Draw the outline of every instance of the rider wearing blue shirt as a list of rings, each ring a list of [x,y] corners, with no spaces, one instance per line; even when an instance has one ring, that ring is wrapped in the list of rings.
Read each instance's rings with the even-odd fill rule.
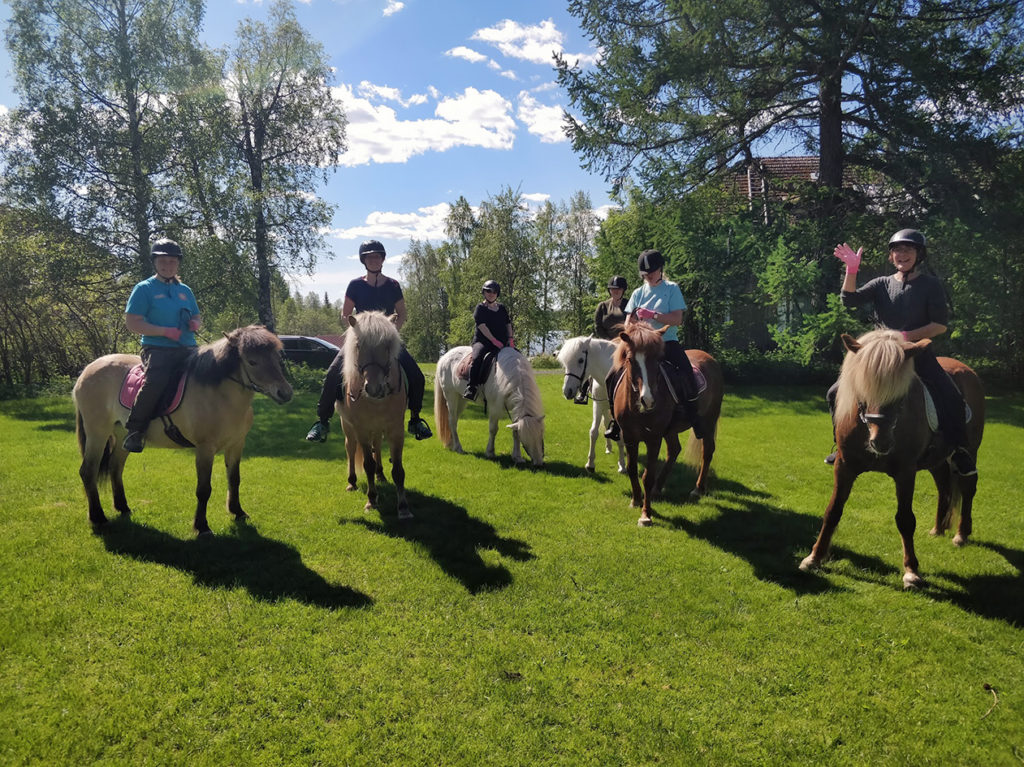
[[[176,276],[183,256],[178,243],[168,239],[159,239],[151,247],[151,259],[157,274],[136,284],[128,300],[125,311],[125,324],[131,332],[140,334],[142,344],[141,357],[145,372],[145,379],[138,393],[125,425],[128,432],[122,447],[130,452],[142,452],[145,441],[145,434],[163,392],[196,346],[195,333],[201,326],[200,312],[194,295]]]
[[[695,399],[697,395],[697,386],[692,367],[679,340],[678,327],[682,323],[687,307],[678,284],[664,279],[664,258],[658,250],[645,250],[638,256],[638,268],[644,283],[633,292],[626,306],[626,314],[635,313],[638,318],[647,322],[656,329],[669,326],[663,335],[664,345],[664,358],[676,369],[684,384],[677,408],[690,424],[695,437],[703,439],[703,428]],[[620,372],[614,370],[608,375],[607,388],[611,400]],[[613,421],[604,435],[611,439],[619,440],[620,432],[617,422]]]

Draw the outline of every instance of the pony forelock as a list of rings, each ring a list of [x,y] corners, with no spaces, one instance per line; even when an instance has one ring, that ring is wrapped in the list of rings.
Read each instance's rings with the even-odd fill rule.
[[[860,402],[879,407],[895,402],[906,396],[914,377],[913,361],[907,357],[903,345],[902,333],[889,330],[876,330],[865,334],[857,339],[861,348],[855,353],[848,351],[841,368],[836,399],[836,418],[851,418]]]
[[[382,349],[389,359],[397,358],[401,349],[401,338],[394,324],[386,314],[376,311],[355,314],[356,326],[348,329],[345,334],[343,375],[347,381],[357,381],[359,373],[359,349]]]

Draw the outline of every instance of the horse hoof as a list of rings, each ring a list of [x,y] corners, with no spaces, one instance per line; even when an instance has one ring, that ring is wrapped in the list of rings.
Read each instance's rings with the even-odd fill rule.
[[[639,527],[648,527],[652,525],[653,521],[651,517],[647,516],[641,516],[637,523]]]
[[[959,547],[964,547],[967,543],[967,537],[963,536],[958,533],[954,538],[952,542],[954,546]]]
[[[596,470],[595,469],[594,465],[590,464],[585,464],[584,469],[589,472],[593,472]]]
[[[348,484],[345,489],[348,492],[352,492],[356,490],[357,488],[355,484]]]
[[[939,536],[943,536],[944,531],[940,530],[936,527],[933,527],[928,534],[933,537]]]
[[[921,588],[926,584],[920,576],[915,573],[905,573],[903,577],[903,586],[904,590],[916,590]]]
[[[414,518],[414,516],[408,508],[398,509],[398,520],[403,521],[410,520]]]
[[[627,474],[627,470],[625,466],[619,466],[618,469],[618,473],[623,475]]]
[[[374,502],[369,501],[368,500],[364,506],[364,510],[367,511],[375,510],[376,508]]]
[[[201,539],[210,538],[214,537],[213,531],[209,529],[204,529],[206,530],[197,531],[197,538]]]
[[[234,521],[237,523],[244,523],[248,522],[250,518],[248,514],[242,511],[234,515]]]
[[[811,572],[819,568],[819,563],[812,556],[808,556],[799,564],[799,569],[804,572]]]

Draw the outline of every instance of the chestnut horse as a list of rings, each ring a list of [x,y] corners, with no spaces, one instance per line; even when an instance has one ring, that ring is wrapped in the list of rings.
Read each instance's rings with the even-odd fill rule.
[[[179,407],[170,416],[182,435],[194,445],[197,477],[194,529],[200,535],[211,534],[206,515],[211,489],[211,473],[215,454],[223,451],[228,480],[227,507],[236,520],[247,519],[238,499],[240,480],[239,466],[247,434],[253,422],[252,402],[255,392],[263,393],[279,404],[289,401],[294,393],[283,372],[280,353],[282,346],[277,336],[259,325],[236,329],[218,341],[200,347],[187,363],[188,381]],[[102,357],[88,364],[77,380],[72,393],[76,412],[76,431],[82,462],[79,471],[89,503],[89,519],[95,530],[108,523],[98,495],[98,479],[110,477],[114,506],[123,516],[131,513],[124,493],[123,470],[128,454],[122,446],[129,409],[120,403],[119,391],[129,371],[141,361],[136,355],[115,354]],[[153,419],[146,434],[146,448],[163,447],[182,448],[165,434],[159,419]]]
[[[377,495],[376,480],[383,480],[382,443],[385,439],[389,445],[393,480],[397,493],[397,513],[400,520],[412,519],[405,490],[405,472],[403,464],[404,436],[404,415],[407,403],[407,392],[399,361],[402,343],[394,321],[398,315],[389,317],[378,310],[349,315],[350,330],[345,333],[343,377],[345,382],[343,396],[335,404],[344,431],[348,465],[347,491],[356,491],[356,465],[360,454],[367,481],[366,511],[376,508]]]
[[[928,469],[932,475],[938,491],[938,507],[932,535],[942,534],[949,527],[959,505],[961,518],[953,544],[963,546],[971,532],[973,499],[977,488],[977,475],[961,476],[951,469],[949,460],[953,447],[929,427],[924,387],[914,372],[912,358],[926,349],[931,341],[905,342],[901,333],[889,330],[876,330],[855,339],[843,333],[842,340],[848,351],[842,366],[836,400],[835,429],[838,450],[834,470],[834,487],[816,543],[799,568],[806,571],[817,568],[827,557],[831,540],[857,475],[869,471],[885,472],[895,480],[897,501],[896,524],[902,540],[905,589],[919,588],[924,582],[919,573],[913,538],[916,522],[912,506],[917,471]],[[970,452],[976,457],[984,430],[984,395],[979,377],[967,366],[950,358],[937,358],[961,392],[972,414],[967,429]]]
[[[614,368],[624,371],[612,397],[612,414],[619,424],[627,455],[627,471],[632,487],[631,508],[642,507],[638,525],[645,526],[652,524],[650,499],[663,490],[669,473],[680,452],[678,433],[691,427],[689,422],[675,412],[675,402],[663,378],[660,367],[663,353],[663,334],[668,327],[657,330],[630,316],[625,323],[615,355]],[[685,458],[689,464],[697,465],[698,446],[700,450],[699,473],[691,498],[698,498],[706,493],[712,458],[714,454],[724,388],[721,368],[712,356],[700,350],[686,350],[690,362],[704,377],[707,385],[696,401],[706,434],[700,441],[691,433]],[[647,457],[642,490],[638,474],[638,455],[640,441],[646,444]],[[655,475],[662,439],[667,445],[666,461],[660,472]]]

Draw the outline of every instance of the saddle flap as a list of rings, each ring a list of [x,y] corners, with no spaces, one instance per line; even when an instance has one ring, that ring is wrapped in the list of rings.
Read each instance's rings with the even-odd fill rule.
[[[131,368],[125,376],[119,394],[119,400],[121,405],[126,408],[131,409],[145,379],[145,371],[141,363]],[[164,392],[154,416],[168,415],[179,407],[185,390],[187,377],[182,370]]]

